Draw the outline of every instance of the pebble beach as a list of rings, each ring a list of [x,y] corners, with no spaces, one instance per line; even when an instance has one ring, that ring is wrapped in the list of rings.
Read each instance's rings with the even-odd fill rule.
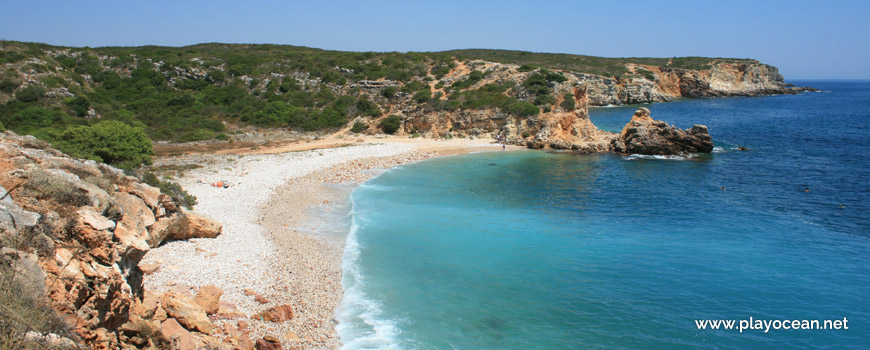
[[[157,165],[181,166],[195,164],[201,167],[185,172],[175,180],[199,200],[193,211],[212,218],[224,224],[222,234],[216,238],[170,242],[149,252],[141,263],[161,266],[145,278],[145,289],[154,292],[174,291],[191,292],[197,287],[212,284],[224,291],[221,301],[234,305],[242,315],[251,315],[271,307],[288,304],[294,308],[294,318],[281,324],[247,319],[252,333],[258,337],[268,335],[279,338],[287,346],[309,349],[335,349],[342,345],[335,331],[335,313],[341,299],[341,261],[344,244],[344,235],[324,235],[318,231],[319,215],[345,206],[348,195],[354,187],[392,167],[438,156],[486,150],[500,150],[501,146],[489,140],[381,140],[348,146],[271,154],[209,154],[183,155],[158,159]],[[228,181],[229,188],[215,188],[209,184],[218,181]],[[238,320],[219,320],[218,325],[229,322],[236,327]]]

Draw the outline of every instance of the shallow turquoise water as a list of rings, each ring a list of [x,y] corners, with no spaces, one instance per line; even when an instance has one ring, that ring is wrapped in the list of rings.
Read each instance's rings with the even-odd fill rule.
[[[353,222],[343,263],[345,296],[340,313],[339,331],[346,348],[447,349],[697,349],[771,349],[794,348],[865,349],[870,338],[870,269],[870,208],[868,204],[870,114],[865,110],[870,83],[813,82],[815,86],[832,92],[791,96],[682,101],[650,106],[653,116],[685,128],[694,123],[707,123],[719,148],[715,154],[684,160],[658,160],[616,156],[530,151],[483,153],[435,159],[394,169],[360,186],[352,194]],[[849,319],[850,330],[697,330],[695,319],[749,319]],[[592,121],[603,128],[617,130],[629,119],[634,107],[593,110]],[[749,153],[732,150],[739,144],[750,148]]]

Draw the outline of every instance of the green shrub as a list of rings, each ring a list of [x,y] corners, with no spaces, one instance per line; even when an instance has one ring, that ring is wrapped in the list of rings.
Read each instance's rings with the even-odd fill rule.
[[[428,102],[431,98],[431,92],[427,90],[422,90],[418,92],[413,96],[413,100],[418,103],[423,103]]]
[[[536,115],[540,113],[540,109],[538,107],[531,103],[523,101],[519,101],[512,104],[507,108],[509,112],[522,117],[526,117]]]
[[[159,188],[162,193],[167,195],[180,205],[190,210],[197,204],[197,198],[187,192],[178,184],[170,181],[161,181],[153,172],[146,172],[143,177],[142,181],[152,186]]]
[[[368,125],[364,123],[360,122],[356,122],[351,129],[351,132],[354,133],[359,133],[367,129],[368,129]]]
[[[358,99],[356,104],[358,115],[365,116],[378,117],[381,115],[381,111],[375,103],[370,101],[364,96],[363,96]]]
[[[391,98],[395,96],[397,91],[398,91],[398,88],[394,86],[390,86],[383,88],[381,91],[381,95],[386,98]]]
[[[559,105],[564,109],[569,111],[573,111],[576,108],[575,97],[573,93],[566,93],[564,96],[564,101]]]
[[[28,103],[31,102],[36,102],[43,98],[44,90],[40,86],[31,85],[27,87],[18,91],[15,94],[16,99],[22,102]]]
[[[5,93],[12,93],[19,85],[19,84],[7,78],[1,81],[0,82],[0,92]]]
[[[77,96],[71,100],[67,104],[73,111],[77,116],[82,117],[86,116],[90,107],[90,101],[86,98],[81,96]]]
[[[528,72],[536,70],[538,67],[534,65],[526,64],[522,64],[518,69],[519,72]]]
[[[553,96],[548,93],[546,94],[542,94],[537,96],[534,101],[535,104],[541,106],[547,106],[551,105],[556,102],[556,100]]]
[[[522,137],[525,138],[529,138],[531,135],[532,134],[528,131],[523,131],[522,133]]]
[[[54,143],[54,147],[74,157],[85,158],[112,164],[121,168],[129,169],[142,164],[150,164],[153,153],[151,141],[145,134],[141,128],[133,127],[118,121],[105,121],[87,126],[76,126],[66,129]]]
[[[385,133],[390,134],[394,134],[399,128],[401,123],[400,119],[398,115],[390,115],[381,122],[381,127]]]

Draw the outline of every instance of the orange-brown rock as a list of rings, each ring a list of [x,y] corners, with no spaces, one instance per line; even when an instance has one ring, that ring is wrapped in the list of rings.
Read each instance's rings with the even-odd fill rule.
[[[196,343],[191,333],[174,319],[171,318],[161,323],[161,332],[164,337],[169,340],[173,347],[173,349],[182,350],[194,350],[196,346]]]
[[[143,292],[144,273],[153,272],[156,266],[138,265],[148,250],[161,244],[169,235],[153,235],[151,231],[167,233],[167,224],[175,224],[171,231],[173,240],[194,237],[213,237],[220,231],[219,224],[181,211],[172,198],[108,165],[72,158],[46,146],[33,147],[35,138],[21,137],[7,131],[0,136],[0,187],[12,189],[12,193],[0,202],[0,219],[12,215],[16,221],[12,225],[0,220],[0,227],[14,234],[22,234],[24,229],[39,227],[39,233],[31,244],[32,249],[39,252],[35,266],[44,273],[45,291],[33,293],[47,295],[52,308],[67,320],[88,349],[170,348],[159,340],[159,323],[168,320],[168,310],[176,316],[173,320],[178,326],[207,333],[213,327],[205,313],[191,297],[161,296]],[[71,190],[54,198],[36,190],[26,190],[26,186],[37,188],[47,183]],[[194,340],[220,348],[214,339],[201,335]]]
[[[221,289],[213,285],[205,285],[207,286],[200,287],[194,300],[208,315],[216,314],[219,310],[219,302],[223,292]]]
[[[141,271],[146,275],[150,275],[156,272],[160,269],[161,265],[161,264],[157,263],[147,264],[141,263],[138,265]]]
[[[283,350],[280,340],[270,335],[267,335],[262,338],[257,340],[255,344],[255,350]]]
[[[254,300],[261,304],[267,304],[271,302],[270,300],[259,294],[254,294]]]
[[[236,348],[236,349],[241,350],[254,350],[255,348],[254,342],[252,341],[248,335],[244,334],[242,334],[239,338],[238,344]]]
[[[251,316],[250,318],[269,322],[275,322],[280,323],[292,319],[294,315],[293,310],[291,306],[286,304],[271,308],[257,314]]]
[[[188,330],[197,331],[208,334],[210,334],[214,326],[205,313],[193,299],[185,295],[175,292],[166,292],[162,298],[162,306],[170,317],[174,318]]]
[[[156,246],[165,241],[174,240],[183,240],[191,238],[215,238],[222,232],[222,224],[210,219],[188,212],[177,212],[171,215],[158,219],[150,229],[150,245]]]
[[[179,232],[179,235],[171,238],[175,239],[206,238],[214,238],[221,234],[222,228],[222,224],[209,218],[198,215],[189,212],[185,212],[188,219],[188,230]]]

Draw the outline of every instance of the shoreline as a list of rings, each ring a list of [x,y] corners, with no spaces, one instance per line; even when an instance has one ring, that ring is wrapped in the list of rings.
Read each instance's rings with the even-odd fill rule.
[[[488,140],[379,139],[354,145],[337,144],[332,147],[295,151],[283,149],[255,154],[220,154],[186,155],[157,159],[158,164],[175,165],[205,162],[204,166],[186,172],[176,180],[199,200],[194,212],[211,217],[224,224],[224,231],[218,238],[172,242],[150,251],[142,263],[161,265],[158,271],[145,277],[145,290],[160,292],[171,290],[186,292],[206,284],[214,284],[225,292],[221,300],[236,306],[241,314],[250,315],[274,306],[288,304],[293,306],[295,317],[281,324],[248,319],[252,340],[267,335],[277,336],[287,346],[315,349],[333,349],[342,346],[335,329],[337,311],[342,298],[341,265],[348,230],[327,222],[335,218],[324,218],[346,208],[349,194],[355,187],[393,167],[436,157],[482,151],[498,151],[501,145]],[[232,185],[228,189],[212,188],[208,183],[220,180],[228,181]],[[266,298],[270,302],[261,304],[245,293],[246,289]],[[218,330],[227,323],[236,328],[239,320],[216,320]],[[521,149],[515,146],[507,146],[512,150]]]

